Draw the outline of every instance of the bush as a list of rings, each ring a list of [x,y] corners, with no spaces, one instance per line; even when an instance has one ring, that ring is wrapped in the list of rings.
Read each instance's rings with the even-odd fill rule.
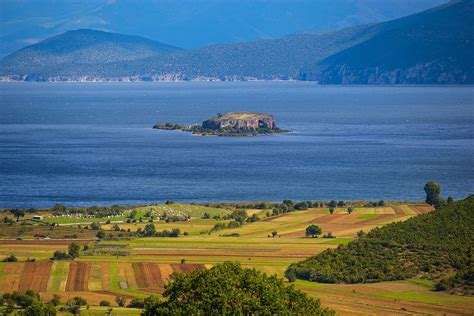
[[[140,308],[140,309],[145,307],[145,304],[143,299],[137,298],[133,298],[130,303],[127,307],[132,308]]]
[[[111,305],[109,301],[105,300],[101,300],[103,301],[100,301],[99,306],[109,306]]]
[[[7,257],[2,260],[4,262],[17,262],[18,260],[14,254],[11,254],[11,255]]]
[[[61,251],[55,251],[52,258],[50,259],[55,260],[70,260],[74,258],[65,252]]]

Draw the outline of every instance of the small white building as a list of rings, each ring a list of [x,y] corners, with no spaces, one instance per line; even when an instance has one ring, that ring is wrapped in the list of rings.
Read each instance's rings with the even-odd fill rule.
[[[44,217],[40,215],[36,215],[32,217],[32,220],[36,221],[43,220]]]

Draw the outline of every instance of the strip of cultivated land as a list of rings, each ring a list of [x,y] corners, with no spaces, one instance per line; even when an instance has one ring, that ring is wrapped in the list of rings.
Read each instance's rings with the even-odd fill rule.
[[[98,231],[76,227],[89,222],[100,222],[104,231],[114,233],[114,226],[133,233],[149,224],[148,220],[126,223],[127,215],[96,219],[63,217],[45,218],[44,223],[60,222],[60,226],[55,228],[62,234],[68,234],[68,229],[80,232],[77,237],[86,236],[90,238],[75,241],[91,248],[74,261],[48,261],[55,250],[66,251],[72,240],[13,240],[0,240],[0,259],[14,253],[20,261],[35,257],[37,262],[0,263],[0,293],[29,288],[41,292],[43,299],[51,299],[54,294],[60,294],[63,301],[78,295],[85,298],[90,305],[98,305],[101,300],[106,300],[115,306],[115,296],[122,296],[128,299],[162,293],[173,272],[188,273],[196,269],[203,269],[225,261],[239,261],[244,267],[252,267],[281,277],[288,266],[330,248],[335,248],[354,239],[360,230],[367,231],[391,222],[400,221],[431,211],[431,207],[423,204],[400,204],[377,207],[355,207],[350,215],[345,208],[334,208],[334,214],[329,214],[329,208],[313,208],[268,217],[269,210],[247,209],[248,217],[254,214],[261,220],[238,227],[211,231],[218,222],[227,224],[232,220],[222,218],[232,213],[231,209],[180,204],[145,206],[138,208],[137,219],[147,212],[187,215],[189,219],[185,221],[167,222],[156,219],[153,223],[158,231],[177,229],[188,234],[177,238],[163,237],[137,237],[97,241],[93,238]],[[374,314],[394,315],[405,314],[472,314],[474,310],[474,299],[470,297],[455,296],[432,291],[432,284],[425,280],[409,280],[372,284],[348,285],[325,285],[312,282],[298,281],[294,285],[310,295],[321,299],[323,305],[335,309],[340,315]],[[318,225],[324,234],[330,233],[337,238],[305,238],[305,229],[312,224]],[[98,315],[104,311],[92,306],[87,315]],[[21,236],[31,239],[35,228]],[[48,227],[32,226],[44,233]],[[133,315],[138,310],[129,310],[129,315]],[[127,315],[127,308],[119,311]],[[239,237],[223,237],[234,234]],[[12,232],[16,228],[8,227]]]

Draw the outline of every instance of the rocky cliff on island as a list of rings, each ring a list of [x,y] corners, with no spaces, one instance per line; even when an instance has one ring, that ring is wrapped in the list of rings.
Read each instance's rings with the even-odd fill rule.
[[[232,112],[231,113],[219,114],[211,118],[206,120],[200,125],[182,125],[171,123],[158,123],[152,128],[167,130],[178,130],[191,132],[196,135],[207,136],[215,135],[216,136],[251,136],[264,135],[288,132],[288,131],[276,127],[276,122],[274,116],[270,114],[264,113]]]

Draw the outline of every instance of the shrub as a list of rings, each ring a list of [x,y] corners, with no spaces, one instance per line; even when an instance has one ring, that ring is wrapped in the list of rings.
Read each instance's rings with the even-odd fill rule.
[[[11,255],[7,257],[2,260],[4,262],[16,262],[18,261],[17,257],[13,254],[11,254]]]
[[[101,300],[103,301],[100,301],[99,306],[109,306],[111,305],[109,301],[105,300]]]
[[[70,255],[65,252],[61,251],[55,251],[52,258],[50,259],[55,260],[69,260],[73,259]]]

